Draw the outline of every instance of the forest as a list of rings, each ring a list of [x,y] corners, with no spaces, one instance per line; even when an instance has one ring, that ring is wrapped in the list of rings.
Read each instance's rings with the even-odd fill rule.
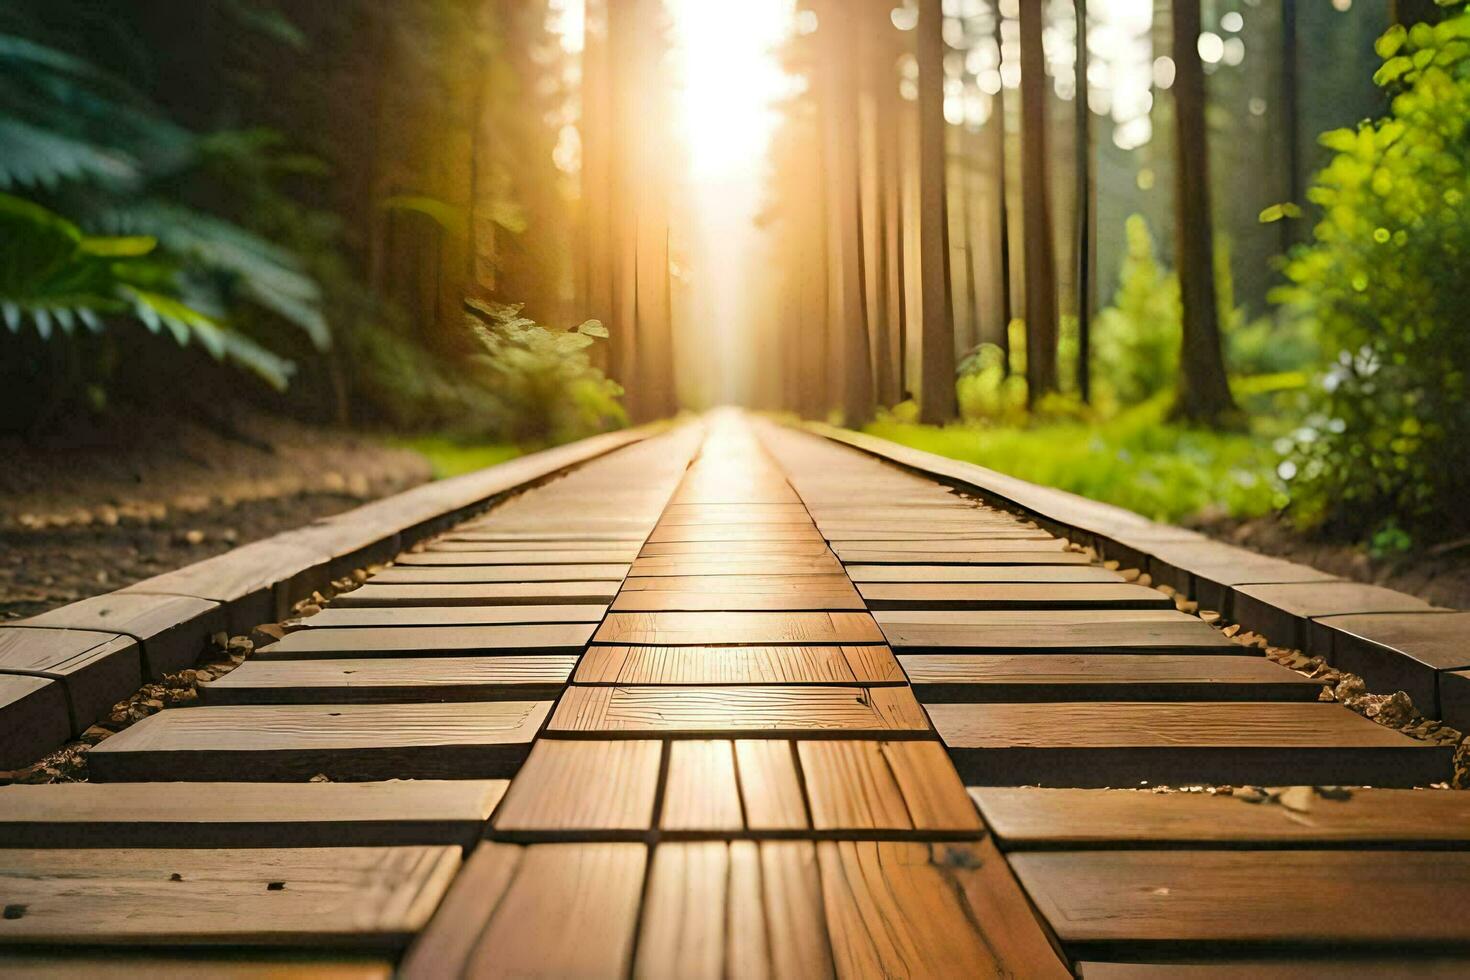
[[[204,0],[12,1],[0,8],[0,299],[5,439],[34,453],[122,417],[135,432],[159,418],[197,418],[228,432],[243,412],[418,449],[444,469],[726,402],[838,423],[1221,533],[1305,535],[1363,548],[1373,559],[1470,547],[1462,490],[1470,473],[1470,340],[1459,292],[1470,227],[1470,10],[1455,0],[763,0],[737,12],[672,0]]]

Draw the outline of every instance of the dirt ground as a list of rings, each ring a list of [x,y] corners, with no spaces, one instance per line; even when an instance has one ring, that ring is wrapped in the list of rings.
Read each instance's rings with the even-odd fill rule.
[[[1363,549],[1332,541],[1304,536],[1283,521],[1272,517],[1244,522],[1219,521],[1195,529],[1220,540],[1261,553],[1294,561],[1346,578],[1382,586],[1417,596],[1433,604],[1451,608],[1470,609],[1470,542],[1400,556],[1373,558]]]
[[[48,433],[45,445],[33,445],[18,437],[0,436],[0,618],[18,618],[129,584],[427,481],[431,471],[425,458],[408,450],[388,448],[363,435],[322,429],[263,415],[232,411],[228,425],[122,412],[67,433]]]

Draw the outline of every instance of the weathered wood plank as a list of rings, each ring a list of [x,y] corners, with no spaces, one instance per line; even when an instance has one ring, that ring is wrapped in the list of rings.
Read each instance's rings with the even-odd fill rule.
[[[754,831],[800,830],[810,826],[794,753],[794,743],[773,739],[737,740],[734,746],[747,828]]]
[[[731,576],[713,575],[632,577],[623,585],[623,593],[648,591],[786,595],[830,592],[857,595],[852,583],[840,570],[830,574],[808,575],[757,575]]]
[[[711,648],[655,646],[592,646],[579,663],[576,680],[580,684],[661,685],[768,684],[864,684],[903,683],[903,673],[886,647],[832,646],[750,646]]]
[[[1242,585],[1233,589],[1232,618],[1249,628],[1261,633],[1277,645],[1299,648],[1307,648],[1309,636],[1309,620],[1319,617],[1350,614],[1393,613],[1432,613],[1437,608],[1416,597],[1390,589],[1356,582],[1330,581],[1281,584]],[[1314,651],[1326,654],[1329,650]]]
[[[617,564],[629,564],[637,555],[637,546],[629,546],[616,549],[583,549],[500,551],[479,551],[457,550],[413,552],[400,555],[394,560],[398,568],[457,566],[514,566],[523,567],[543,565],[561,566]]]
[[[1101,567],[1084,565],[927,565],[902,564],[898,565],[848,565],[846,571],[853,583],[918,583],[922,582],[1003,583],[1122,583],[1126,580],[1118,573]]]
[[[635,975],[641,977],[706,978],[718,980],[725,976],[730,863],[729,845],[721,841],[689,843],[665,843],[655,848],[639,936]],[[764,939],[760,936],[728,936],[728,944]]]
[[[1259,655],[1257,650],[1234,642],[1196,617],[1169,610],[1003,611],[876,611],[875,618],[893,647],[916,652],[954,650],[1013,652],[1019,650],[1072,650],[1080,652],[1146,653],[1151,651],[1229,655]]]
[[[41,756],[62,744],[71,734],[73,729],[65,692],[62,682],[51,678],[0,674],[0,769],[17,769],[33,763]]]
[[[659,525],[648,537],[649,542],[700,542],[738,540],[788,541],[819,541],[823,538],[814,525],[808,521],[795,524],[711,525]]]
[[[1028,539],[1003,539],[991,541],[980,539],[956,539],[949,537],[934,539],[917,539],[908,535],[879,539],[865,539],[870,543],[864,544],[862,540],[845,540],[833,545],[833,549],[844,561],[859,562],[864,560],[848,556],[865,552],[909,553],[916,556],[909,561],[930,564],[944,563],[931,560],[925,556],[939,554],[968,555],[1012,554],[1041,555],[1075,554],[1082,558],[1082,563],[1088,563],[1085,555],[1069,551],[1065,540],[1056,538]],[[1012,559],[1001,563],[1020,564],[1025,562]],[[1026,560],[1041,561],[1047,560],[1037,557]]]
[[[594,687],[572,686],[560,700],[548,731],[564,735],[591,733],[663,734],[689,736],[746,734],[761,738],[788,733],[879,734],[928,732],[928,721],[906,687],[810,687],[792,688],[776,686],[725,687]]]
[[[1323,684],[1261,657],[1153,654],[952,654],[908,655],[899,658],[917,697],[923,702],[1152,701],[1316,701]]]
[[[392,949],[403,945],[429,918],[461,862],[458,846],[217,849],[1,849],[0,884],[8,912],[0,922],[0,944],[150,944],[323,945]]]
[[[396,780],[364,783],[74,783],[0,786],[0,836],[8,846],[115,848],[369,846],[409,844],[471,844],[509,785],[506,780]]]
[[[671,557],[681,556],[710,558],[745,557],[756,555],[768,555],[786,557],[832,557],[829,549],[824,540],[808,541],[774,541],[755,540],[749,541],[691,542],[650,542],[639,551],[642,558]]]
[[[493,826],[498,833],[521,834],[608,831],[644,832],[652,826],[662,750],[658,741],[564,741],[541,739],[536,742],[526,763],[517,774],[506,799],[496,813]]]
[[[369,584],[333,599],[334,606],[349,608],[471,605],[535,605],[581,603],[608,605],[618,593],[618,583],[610,581],[591,582],[495,583],[486,584],[384,585]]]
[[[409,566],[388,568],[373,577],[369,583],[383,585],[464,584],[503,583],[620,581],[628,574],[629,564],[584,564],[443,566]]]
[[[423,627],[536,624],[545,623],[599,623],[608,609],[605,605],[586,603],[568,603],[552,605],[362,607],[358,608],[327,608],[316,614],[297,621],[296,629],[368,627]]]
[[[404,657],[398,658],[299,660],[250,660],[227,675],[199,686],[204,704],[330,704],[441,701],[554,700],[577,664],[577,656],[509,656],[485,657]]]
[[[1332,703],[1076,702],[1057,704],[930,704],[929,714],[967,783],[979,785],[1071,785],[1080,787],[1213,783],[1426,785],[1447,779],[1451,750],[1410,738]]]
[[[222,607],[215,601],[184,596],[113,592],[72,603],[36,616],[14,622],[9,625],[85,630],[130,636],[141,645],[145,677],[155,678],[191,666],[199,658],[211,634],[226,629],[227,622]]]
[[[1174,609],[1173,600],[1157,590],[1132,584],[1084,583],[863,583],[857,588],[871,609],[1018,609]]]
[[[904,551],[891,549],[889,542],[881,542],[882,547],[874,546],[863,547],[836,545],[832,549],[842,561],[851,565],[879,565],[884,564],[938,566],[1013,566],[1026,565],[1051,566],[1090,566],[1091,562],[1087,555],[1078,552],[1066,551],[981,550],[971,549],[945,551],[937,550]]]
[[[680,740],[669,745],[669,768],[664,791],[660,827],[667,831],[740,831],[745,827],[736,769],[734,747],[729,740]]]
[[[858,593],[850,585],[843,589],[826,588],[801,591],[761,592],[644,590],[621,592],[610,608],[614,613],[647,612],[781,612],[863,610],[867,608]]]
[[[1007,849],[1155,848],[1187,845],[1199,849],[1282,847],[1385,847],[1434,850],[1470,845],[1470,801],[1463,792],[1383,789],[1336,789],[1326,792],[1303,786],[1268,797],[1242,791],[1239,795],[1192,793],[1160,794],[1127,790],[977,787],[970,790],[988,825]]]
[[[1196,946],[1218,953],[1220,943],[1332,948],[1337,954],[1353,947],[1420,944],[1470,945],[1470,922],[1462,912],[1470,903],[1470,852],[1212,851],[1151,851],[1036,852],[1011,855],[1011,865],[1040,911],[1063,941],[1091,951],[1119,944],[1181,949]],[[1364,914],[1369,910],[1413,910],[1411,914]]]
[[[60,682],[66,695],[72,734],[77,734],[108,712],[112,705],[141,686],[143,676],[140,648],[135,639],[117,634],[81,630],[19,627],[0,627],[0,674],[49,678]]]
[[[1432,614],[1408,613],[1337,615],[1318,619],[1312,623],[1309,645],[1315,653],[1325,655],[1334,666],[1363,676],[1371,691],[1404,690],[1424,713],[1439,718],[1439,675],[1441,671],[1470,669],[1470,647],[1464,639],[1470,635],[1470,612]]]
[[[749,643],[760,644],[813,644],[818,645],[883,643],[883,634],[868,614],[853,612],[805,612],[783,613],[751,612],[676,612],[672,613],[610,613],[595,635],[596,642],[634,645],[723,644]]]
[[[452,656],[457,653],[533,650],[539,653],[576,653],[589,641],[596,626],[591,623],[560,623],[447,627],[385,627],[297,630],[255,652],[259,660],[314,660],[335,658]]]
[[[550,711],[550,702],[485,702],[444,704],[261,706],[199,707],[162,711],[101,742],[89,754],[90,777],[98,781],[306,780],[320,772],[335,780],[353,781],[398,778],[497,778],[511,775],[526,756],[531,741]]]
[[[707,558],[695,555],[682,555],[638,558],[631,567],[630,576],[634,578],[664,576],[686,577],[703,576],[750,576],[789,575],[828,576],[842,573],[842,565],[825,549],[821,554],[809,556],[759,555],[738,555],[727,558]]]

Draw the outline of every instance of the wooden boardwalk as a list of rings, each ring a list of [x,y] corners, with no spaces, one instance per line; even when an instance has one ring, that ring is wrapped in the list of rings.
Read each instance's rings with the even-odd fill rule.
[[[90,784],[0,787],[0,971],[299,972],[303,975],[682,977],[1126,977],[1187,976],[1329,976],[1396,969],[1449,977],[1470,968],[1470,795],[1415,788],[1448,779],[1451,753],[1318,699],[1320,688],[1019,518],[846,447],[734,414],[719,414],[603,456],[437,536],[205,689],[201,706],[167,710],[101,742],[90,754]]]

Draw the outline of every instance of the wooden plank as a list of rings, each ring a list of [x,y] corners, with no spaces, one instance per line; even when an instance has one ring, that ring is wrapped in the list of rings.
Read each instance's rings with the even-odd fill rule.
[[[41,677],[60,681],[66,696],[72,734],[77,734],[107,713],[115,702],[131,694],[141,685],[143,676],[140,649],[136,639],[116,634],[82,630],[16,627],[0,627],[0,675]]]
[[[267,975],[274,980],[391,980],[395,968],[390,953],[314,952],[310,950],[215,950],[191,947],[186,953],[178,950],[137,950],[110,948],[88,951],[74,947],[66,950],[0,949],[0,974],[44,980],[71,980],[75,978],[105,976],[112,980],[191,980],[203,976],[225,980],[249,980]]]
[[[742,556],[727,558],[705,558],[698,556],[672,556],[637,559],[631,566],[630,577],[671,576],[681,577],[700,576],[748,576],[791,575],[828,576],[842,573],[842,566],[829,552],[816,556],[789,557],[780,555]]]
[[[652,826],[654,803],[658,786],[662,747],[658,741],[563,741],[538,739],[495,816],[493,827],[500,834],[609,831],[644,832]]]
[[[637,556],[637,547],[632,545],[616,549],[584,549],[497,551],[472,551],[464,550],[430,551],[402,554],[395,559],[395,565],[400,568],[434,566],[515,566],[605,564],[628,564]]]
[[[448,701],[547,700],[557,697],[577,663],[577,656],[509,656],[485,657],[422,657],[303,660],[249,660],[228,674],[199,686],[205,704],[310,704]]]
[[[781,613],[757,612],[672,612],[668,613],[610,613],[595,634],[595,641],[605,643],[649,645],[711,644],[866,644],[883,642],[883,634],[868,614],[853,612],[803,612]]]
[[[1153,654],[952,654],[908,655],[899,658],[917,697],[923,702],[1064,701],[1159,701],[1180,700],[1243,701],[1315,701],[1323,684],[1261,657]]]
[[[728,845],[720,841],[689,843],[665,843],[655,848],[637,948],[635,976],[721,980],[725,975],[730,862]],[[730,945],[763,937],[730,935]]]
[[[1259,650],[1236,643],[1198,619],[1179,612],[1160,610],[1014,611],[934,611],[880,611],[873,614],[893,647],[915,652],[953,650],[1012,652],[1019,650],[1064,650],[1095,653],[1146,653],[1150,651],[1226,655],[1259,655]]]
[[[1378,586],[1355,582],[1332,581],[1277,584],[1244,585],[1233,588],[1232,617],[1247,628],[1261,633],[1277,645],[1299,648],[1307,647],[1309,620],[1318,617],[1352,614],[1391,613],[1432,613],[1437,608],[1416,597]]]
[[[794,524],[716,525],[661,525],[655,528],[648,538],[649,542],[686,542],[744,540],[783,541],[819,541],[822,536],[810,521]]]
[[[834,969],[823,903],[823,888],[815,847],[811,841],[762,842],[759,846],[763,897],[770,944],[770,976],[784,980],[834,976]]]
[[[1470,903],[1470,852],[1214,851],[1155,851],[1036,852],[1011,855],[1011,864],[1026,890],[1062,941],[1092,951],[1121,944],[1177,949],[1206,944],[1216,954],[1220,944],[1265,944],[1293,947],[1331,948],[1337,954],[1354,947],[1416,944],[1470,945],[1470,922],[1462,912]],[[1368,909],[1413,911],[1409,914],[1364,914]]]
[[[1310,627],[1313,651],[1325,655],[1333,665],[1363,677],[1372,691],[1405,690],[1419,708],[1432,717],[1445,717],[1439,703],[1440,671],[1470,669],[1470,653],[1464,638],[1470,634],[1470,612],[1425,614],[1413,613],[1338,615],[1317,619]]]
[[[570,582],[414,585],[367,585],[333,599],[334,606],[349,608],[423,606],[436,607],[458,605],[534,605],[584,603],[608,605],[618,593],[618,582]]]
[[[830,557],[831,553],[825,541],[779,541],[750,540],[744,541],[696,542],[652,542],[644,545],[640,552],[643,558],[683,556],[719,556],[776,555],[786,557]]]
[[[9,625],[86,630],[130,636],[141,645],[145,677],[157,678],[193,665],[203,651],[210,636],[226,628],[226,618],[220,604],[211,600],[185,596],[140,594],[119,591],[79,601]]]
[[[33,763],[41,756],[61,745],[71,734],[73,730],[65,692],[62,682],[50,678],[0,674],[0,770],[18,769]]]
[[[889,538],[866,539],[869,543],[865,544],[860,540],[846,540],[833,546],[833,550],[845,561],[862,562],[862,558],[853,558],[848,555],[872,551],[900,554],[907,553],[917,556],[908,560],[921,563],[943,563],[931,561],[924,556],[937,554],[976,555],[982,556],[995,553],[1025,554],[1030,555],[1081,554],[1068,551],[1068,542],[1058,538],[1030,539],[1005,539],[990,541],[979,539],[917,539],[909,535],[900,535]],[[1024,562],[1013,559],[1002,563],[1017,564]],[[1026,560],[1044,560],[1036,557]],[[1083,563],[1089,563],[1083,555]]]
[[[745,827],[737,778],[733,743],[723,740],[680,740],[669,745],[669,768],[664,790],[662,811],[659,826],[666,831],[740,831]]]
[[[257,651],[255,657],[262,660],[314,660],[332,658],[451,656],[456,653],[531,650],[541,653],[578,653],[592,636],[596,624],[586,623],[443,627],[401,627],[345,628],[295,631]]]
[[[329,607],[314,615],[299,620],[296,629],[368,627],[396,627],[506,625],[547,623],[599,623],[606,612],[607,606],[588,603],[571,603],[551,605],[463,606],[434,606],[341,608]]]
[[[422,555],[448,555],[458,552],[468,552],[494,556],[486,559],[486,563],[500,563],[500,555],[507,554],[526,557],[513,559],[510,563],[536,563],[540,556],[547,554],[571,553],[570,561],[581,561],[587,552],[612,551],[636,551],[639,541],[612,541],[592,539],[526,540],[522,539],[506,541],[462,541],[439,538],[426,542]]]
[[[647,591],[728,593],[735,594],[800,594],[816,592],[842,592],[856,595],[850,579],[839,571],[834,573],[818,575],[760,575],[728,576],[714,575],[633,577],[623,587],[623,593]]]
[[[162,711],[99,743],[89,754],[89,772],[95,781],[305,780],[320,773],[333,779],[350,781],[397,778],[497,778],[511,775],[526,756],[531,741],[551,709],[550,702],[485,702],[441,704],[264,706],[200,707]]]
[[[419,936],[397,974],[407,980],[434,980],[446,976],[624,976],[630,964],[639,897],[643,886],[644,847],[637,844],[545,844],[529,847],[487,842],[475,850],[428,929]]]
[[[1122,583],[1126,580],[1118,573],[1098,566],[1074,565],[847,565],[846,573],[854,583],[947,582],[982,583],[1081,583],[1085,582]]]
[[[1033,565],[1048,566],[1091,566],[1091,560],[1086,554],[1070,551],[1002,550],[927,550],[913,551],[893,550],[886,541],[882,546],[859,547],[840,545],[834,546],[833,550],[842,561],[851,565],[867,565],[890,564],[900,565],[1003,566]]]
[[[863,610],[867,608],[858,593],[850,586],[840,589],[827,588],[797,591],[744,593],[740,592],[697,592],[662,590],[622,591],[610,608],[614,612],[737,612],[774,612]]]
[[[682,526],[695,525],[706,526],[736,524],[741,525],[764,524],[811,524],[809,515],[803,504],[674,504],[665,509],[658,519],[661,526]]]
[[[1267,797],[1243,791],[1237,795],[1194,793],[1157,793],[1126,790],[977,787],[970,790],[988,825],[1007,849],[1155,848],[1187,845],[1194,848],[1329,847],[1385,847],[1434,850],[1470,845],[1470,801],[1464,792],[1347,788],[1323,791],[1303,786]]]
[[[1451,671],[1442,673],[1439,678],[1441,714],[1445,721],[1463,730],[1470,729],[1470,671]]]
[[[972,547],[982,548],[1019,546],[1018,550],[1027,550],[1034,543],[1044,546],[1043,550],[1051,550],[1051,543],[1057,540],[1045,531],[1021,529],[990,529],[954,526],[927,526],[922,523],[903,526],[875,524],[865,526],[858,524],[836,525],[829,522],[822,525],[823,536],[832,544],[879,543],[920,544],[938,542],[947,544],[970,543]]]
[[[652,646],[590,646],[579,665],[575,681],[580,684],[661,685],[774,684],[863,684],[904,683],[904,675],[887,647],[831,646],[752,646],[713,648]]]
[[[838,976],[1008,976],[1063,979],[1072,976],[1052,948],[999,854],[986,845],[862,841],[817,843],[825,911]]]
[[[401,947],[428,920],[461,862],[458,846],[218,849],[0,849],[0,887],[8,912],[0,922],[0,944],[229,944],[255,946],[316,945],[390,949]]]
[[[736,740],[734,746],[746,824],[751,831],[803,830],[810,826],[802,788],[797,769],[793,743],[772,739],[758,740]]]
[[[559,582],[621,581],[627,574],[630,566],[626,564],[585,564],[530,565],[426,566],[394,567],[380,572],[369,581],[373,584],[394,584],[403,585]]]
[[[984,829],[981,821],[941,743],[934,741],[886,741],[880,744],[880,749],[901,789],[910,816],[916,829],[926,832],[943,831],[975,834]]]
[[[1173,600],[1160,591],[1132,584],[1082,583],[865,583],[858,586],[864,600],[873,609],[1086,609],[1102,608],[1123,609],[1174,609]]]
[[[1392,958],[1295,950],[1278,959],[1263,959],[1258,956],[1242,957],[1211,956],[1211,962],[1182,962],[1165,959],[1158,963],[1082,961],[1077,963],[1079,975],[1086,980],[1338,980],[1346,976],[1382,977],[1411,976],[1419,980],[1460,980],[1470,972],[1470,958],[1439,955],[1421,956],[1413,949],[1400,949]]]
[[[1332,703],[1075,702],[1036,704],[933,704],[927,709],[935,727],[948,746],[966,783],[977,785],[1071,785],[1079,787],[1214,783],[1426,785],[1448,779],[1451,749],[1417,741]]]
[[[472,844],[509,784],[504,780],[395,780],[387,782],[347,783],[71,783],[0,786],[0,835],[8,846],[114,848],[368,846],[411,844]]]
[[[931,741],[895,742],[833,740],[799,742],[798,749],[812,810],[813,827],[822,831],[922,831],[926,833],[963,833],[973,836],[981,830],[980,820],[941,744]]]
[[[719,736],[745,733],[756,738],[788,733],[879,734],[928,732],[928,722],[906,687],[800,687],[760,686],[738,687],[592,687],[572,686],[560,700],[548,731],[563,735],[605,732]]]

